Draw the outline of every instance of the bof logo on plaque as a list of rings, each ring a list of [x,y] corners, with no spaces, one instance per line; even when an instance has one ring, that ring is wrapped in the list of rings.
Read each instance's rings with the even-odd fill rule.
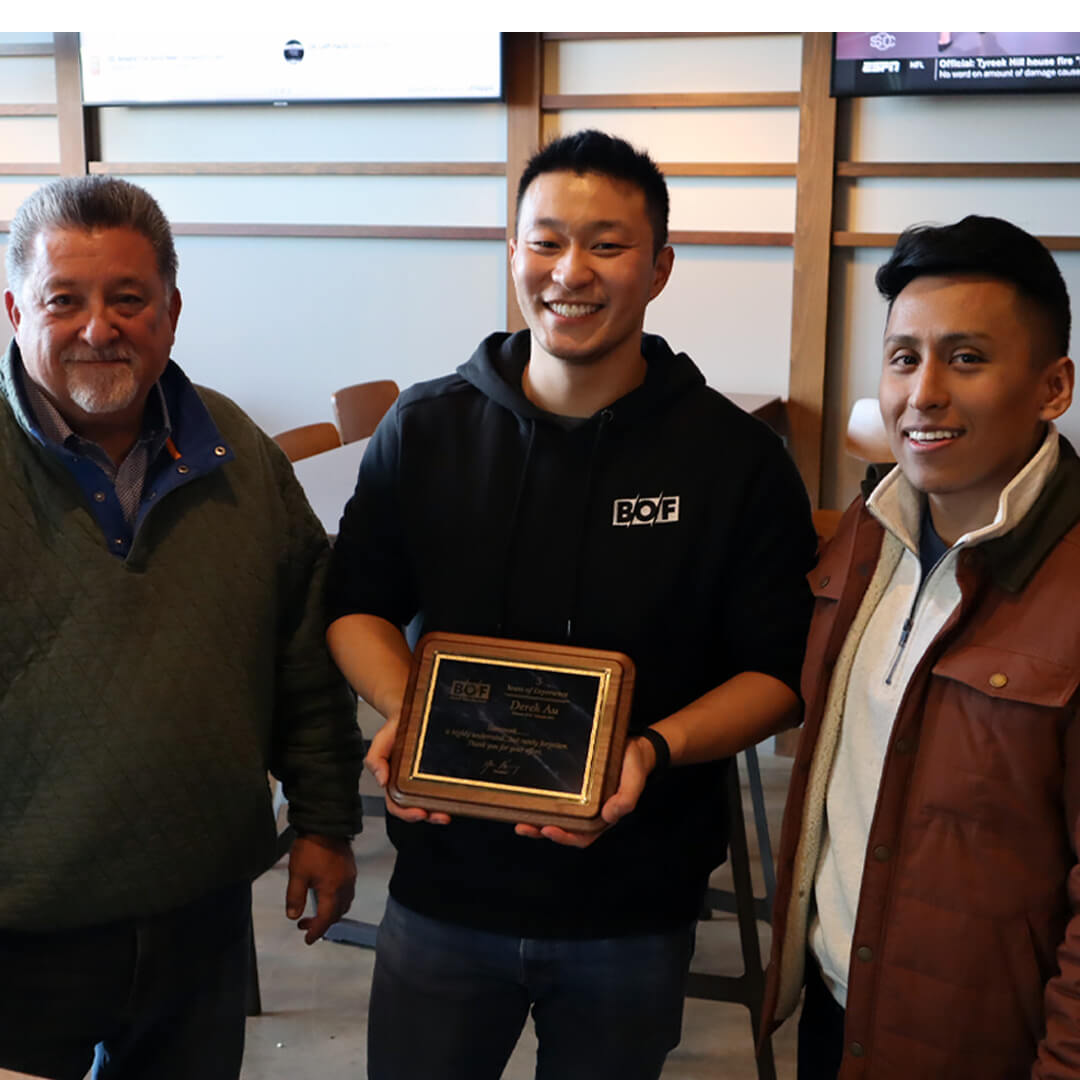
[[[400,805],[528,824],[553,824],[577,831],[597,831],[605,826],[599,811],[618,785],[634,678],[634,663],[623,653],[467,635],[430,633],[418,641],[391,762],[390,795]]]

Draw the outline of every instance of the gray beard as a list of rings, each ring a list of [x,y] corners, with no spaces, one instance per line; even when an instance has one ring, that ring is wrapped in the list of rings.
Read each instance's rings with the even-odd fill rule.
[[[118,370],[110,364],[108,370],[91,363],[74,363],[67,368],[67,390],[72,401],[84,412],[90,415],[102,415],[121,411],[133,404],[138,392],[138,384],[130,362]]]

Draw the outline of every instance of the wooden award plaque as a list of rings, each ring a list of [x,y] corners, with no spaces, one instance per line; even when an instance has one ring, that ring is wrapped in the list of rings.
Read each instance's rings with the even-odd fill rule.
[[[576,831],[596,831],[604,827],[599,811],[618,785],[634,680],[634,663],[622,653],[549,644],[445,633],[430,633],[418,641],[392,756],[389,795],[400,805],[513,822],[557,826]]]

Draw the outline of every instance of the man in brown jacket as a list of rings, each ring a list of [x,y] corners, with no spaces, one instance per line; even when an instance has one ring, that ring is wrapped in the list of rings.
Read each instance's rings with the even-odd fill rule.
[[[817,600],[803,679],[806,719],[784,821],[772,959],[765,1003],[766,1030],[791,1014],[807,986],[799,1035],[799,1080],[1003,1080],[1080,1078],[1080,714],[1080,460],[1052,423],[1071,403],[1074,373],[1068,350],[1070,316],[1067,291],[1054,260],[1038,240],[1005,221],[971,216],[952,226],[909,228],[876,278],[889,307],[880,390],[881,411],[898,465],[851,506],[810,580]]]

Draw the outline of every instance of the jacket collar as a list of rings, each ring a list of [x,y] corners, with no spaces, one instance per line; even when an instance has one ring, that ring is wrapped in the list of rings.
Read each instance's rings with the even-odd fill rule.
[[[1080,458],[1065,438],[1059,440],[1060,456],[1058,465],[1048,479],[1040,495],[1029,511],[1014,529],[1000,537],[987,541],[980,549],[989,571],[999,585],[1008,592],[1017,593],[1021,591],[1053,548],[1080,519]]]
[[[182,457],[189,470],[207,472],[234,459],[235,454],[225,441],[194,386],[176,363],[170,360],[158,383],[171,432],[171,455],[176,458]],[[13,339],[7,350],[0,358],[0,398],[6,399],[20,427],[37,443],[48,447],[48,442],[40,431],[36,417],[23,391],[19,373],[25,371],[17,344]],[[55,451],[61,455],[70,453],[61,447]]]
[[[1012,593],[1019,593],[1060,540],[1080,519],[1080,459],[1066,438],[1058,436],[1059,459],[1036,500],[1017,525],[1004,535],[988,540],[976,549],[990,575],[1001,588]],[[862,487],[863,498],[867,499],[880,482],[893,470],[894,466],[877,464],[869,466]]]

